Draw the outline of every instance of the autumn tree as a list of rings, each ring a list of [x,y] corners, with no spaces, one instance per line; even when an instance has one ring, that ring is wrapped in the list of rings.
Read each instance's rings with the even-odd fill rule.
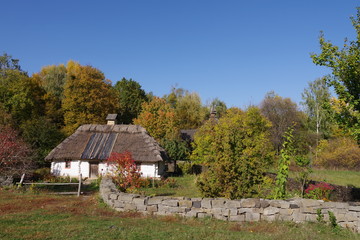
[[[352,24],[356,31],[357,36],[356,40],[351,41],[345,40],[344,46],[341,49],[337,46],[326,40],[323,33],[321,32],[319,39],[321,53],[311,55],[313,62],[317,65],[329,67],[332,71],[332,74],[326,77],[326,80],[329,85],[334,87],[335,91],[338,96],[339,100],[344,102],[342,111],[337,113],[337,122],[345,128],[349,128],[355,138],[360,142],[360,66],[359,62],[360,56],[360,8],[357,8],[357,13],[356,17],[352,17],[351,20]]]
[[[174,110],[169,103],[168,103],[163,99],[158,97],[154,97],[152,101],[148,102],[144,102],[142,106],[142,110],[136,119],[134,119],[134,123],[143,127],[147,130],[152,137],[159,141],[164,138],[168,139],[172,139],[176,135],[178,134],[177,122],[176,114]]]
[[[195,137],[195,144],[198,142],[197,138],[207,138],[207,144],[203,145],[195,145],[195,152],[197,148],[205,147],[206,149],[201,150],[208,164],[209,170],[203,173],[198,180],[197,184],[204,197],[222,197],[234,199],[253,196],[256,192],[255,186],[262,183],[263,179],[263,173],[272,161],[273,154],[271,143],[269,139],[269,129],[271,125],[269,121],[261,115],[260,110],[255,107],[251,107],[244,112],[236,108],[232,108],[228,110],[226,115],[219,119],[219,121],[212,126],[213,131],[208,131],[210,124],[205,125],[206,129],[203,136],[198,134]]]
[[[118,96],[119,104],[119,111],[118,109],[120,119],[122,123],[127,124],[132,123],[133,119],[137,117],[141,110],[142,104],[147,101],[147,97],[145,91],[141,87],[139,83],[131,79],[128,80],[124,78],[122,80],[117,82],[114,87],[115,91]]]
[[[20,138],[15,130],[9,126],[0,126],[0,176],[15,176],[19,177],[21,174],[30,172],[34,168],[34,164],[31,157],[31,150],[29,146]]]
[[[261,103],[260,108],[263,115],[272,123],[271,130],[271,139],[276,150],[279,154],[284,139],[283,137],[288,128],[295,124],[295,130],[294,134],[298,139],[302,133],[303,124],[306,118],[304,114],[298,110],[297,104],[293,102],[290,98],[283,98],[279,96],[273,92],[269,92]],[[309,151],[309,149],[306,150]]]
[[[64,98],[62,106],[64,111],[65,133],[69,135],[75,131],[81,124],[98,123],[104,123],[107,114],[115,112],[117,99],[115,94],[112,90],[110,81],[105,79],[104,74],[97,69],[91,66],[83,66],[77,63],[70,61],[67,65],[67,77],[64,89]]]

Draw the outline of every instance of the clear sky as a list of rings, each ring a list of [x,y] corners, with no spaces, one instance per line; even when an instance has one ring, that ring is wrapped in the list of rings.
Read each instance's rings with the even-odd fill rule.
[[[145,91],[161,96],[170,92],[172,85],[199,93],[204,103],[216,97],[225,102],[229,106],[245,107],[250,104],[258,104],[267,92],[273,90],[281,96],[291,98],[296,102],[301,101],[301,93],[308,83],[330,72],[328,69],[314,65],[310,57],[311,52],[319,52],[318,38],[320,30],[324,31],[325,37],[337,45],[342,46],[344,38],[355,39],[355,33],[349,18],[356,15],[356,7],[360,5],[358,0],[251,0],[246,1],[238,0],[120,0],[116,1],[68,0],[59,1],[41,0],[20,0],[16,1],[0,0],[1,15],[0,54],[7,53],[20,60],[21,67],[30,74],[40,71],[42,66],[64,63],[71,59],[85,65],[91,65],[103,71],[106,77],[114,83],[124,77],[132,79],[140,83]]]

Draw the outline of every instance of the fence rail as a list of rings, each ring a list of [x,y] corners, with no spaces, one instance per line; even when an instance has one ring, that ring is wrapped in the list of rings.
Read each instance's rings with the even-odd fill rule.
[[[74,194],[75,196],[75,194],[79,197],[81,193],[82,180],[82,176],[80,173],[79,178],[79,182],[77,183],[50,183],[46,182],[40,183],[39,182],[33,183],[29,182],[25,183],[24,180],[25,174],[23,174],[20,180],[21,181],[17,183],[19,187],[23,185],[54,185],[52,186],[61,185],[78,185],[78,191],[76,192],[54,192],[53,194],[71,195]]]

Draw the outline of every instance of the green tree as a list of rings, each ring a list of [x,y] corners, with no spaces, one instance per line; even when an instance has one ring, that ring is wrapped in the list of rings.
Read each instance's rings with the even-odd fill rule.
[[[45,105],[43,97],[45,93],[37,80],[33,78],[29,78],[27,74],[21,70],[18,60],[12,59],[12,57],[6,54],[0,57],[0,102],[5,111],[12,116],[14,125],[18,126],[22,122],[37,116],[40,116],[44,114],[44,107]]]
[[[22,138],[32,147],[34,154],[34,158],[39,168],[40,167],[44,167],[49,166],[50,162],[45,162],[44,160],[48,153],[60,143],[64,138],[64,136],[60,130],[45,117],[35,118],[28,120],[21,124],[20,128],[22,132]]]
[[[204,122],[207,111],[208,112],[207,108],[203,107],[201,101],[200,96],[196,93],[191,93],[187,92],[184,96],[177,99],[176,107],[175,108],[176,114],[178,118],[179,128],[182,129],[192,129],[197,128]]]
[[[282,199],[286,197],[286,185],[288,178],[291,159],[294,155],[295,154],[294,143],[294,138],[293,133],[294,129],[293,127],[289,127],[287,131],[283,134],[285,139],[283,142],[283,146],[280,151],[280,155],[279,159],[277,175],[276,180],[275,194],[274,198],[277,199]]]
[[[356,31],[357,35],[356,40],[352,41],[345,40],[344,46],[340,49],[338,46],[334,45],[329,41],[326,40],[322,31],[319,38],[321,54],[311,54],[313,62],[317,65],[329,67],[332,71],[332,75],[326,77],[327,83],[331,86],[333,86],[338,97],[342,101],[344,101],[343,110],[338,113],[337,120],[344,128],[349,128],[355,138],[360,142],[360,66],[359,62],[360,56],[360,8],[357,8],[357,16],[351,18],[352,24]]]
[[[83,66],[77,63],[70,61],[67,65],[67,77],[64,89],[64,98],[62,106],[64,111],[64,116],[65,126],[64,130],[67,135],[69,135],[75,131],[81,124],[100,123],[105,122],[106,115],[115,111],[117,101],[115,93],[111,90],[111,84],[109,80],[105,80],[104,74],[97,69],[91,66]]]
[[[118,96],[119,102],[119,113],[121,121],[125,124],[129,124],[132,123],[133,119],[136,118],[141,111],[142,104],[148,100],[145,91],[141,87],[139,83],[131,79],[128,80],[124,78],[115,84],[114,88]]]
[[[64,127],[64,113],[62,107],[62,101],[64,97],[64,87],[67,76],[67,70],[65,65],[61,64],[56,66],[57,65],[46,66],[42,68],[40,72],[32,75],[32,79],[33,78],[37,79],[40,83],[42,87],[46,92],[44,96],[45,104],[45,113],[48,119],[59,127]]]
[[[212,100],[210,104],[210,109],[212,109],[216,111],[218,119],[219,118],[221,118],[226,112],[227,108],[226,103],[217,98],[216,98]]]
[[[309,126],[311,130],[315,131],[318,136],[321,134],[324,136],[329,136],[331,131],[332,122],[333,114],[335,114],[331,111],[330,102],[330,97],[331,97],[328,86],[327,87],[325,78],[321,78],[309,83],[309,87],[305,89],[302,95],[302,99],[304,100],[301,104],[305,107],[305,111],[309,117]]]
[[[203,173],[197,181],[197,185],[202,193],[206,197],[224,197],[232,199],[246,197],[250,197],[256,194],[256,186],[263,182],[263,174],[266,168],[272,161],[273,154],[271,143],[269,139],[269,129],[271,125],[269,121],[262,116],[259,109],[255,107],[250,107],[245,113],[239,109],[233,108],[228,110],[226,115],[221,118],[214,126],[213,133],[204,130],[205,135],[196,135],[196,138],[208,137],[206,133],[210,133],[208,144],[202,145],[195,145],[195,149],[201,147],[205,147],[209,149],[200,150],[206,158],[209,164],[209,170]],[[210,124],[205,126],[208,130]],[[195,140],[195,143],[199,141]]]

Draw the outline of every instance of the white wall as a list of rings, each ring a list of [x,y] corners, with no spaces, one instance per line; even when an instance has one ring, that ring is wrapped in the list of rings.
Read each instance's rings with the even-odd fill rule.
[[[142,177],[157,177],[155,178],[162,177],[159,174],[158,163],[141,163],[140,170],[142,174]]]
[[[51,173],[56,176],[60,176],[64,177],[68,176],[73,177],[78,177],[79,175],[80,170],[81,170],[82,176],[83,178],[88,177],[89,177],[90,167],[89,169],[89,164],[88,162],[80,161],[71,161],[70,164],[70,168],[65,168],[65,162],[52,162],[51,165]]]
[[[65,168],[65,162],[51,162],[51,173],[56,176],[60,176],[67,177],[65,176],[75,177],[79,177],[79,172],[81,169],[82,177],[85,178],[90,178],[90,166],[89,162],[85,161],[71,161],[70,168]],[[142,177],[154,177],[159,178],[164,174],[165,166],[163,162],[157,163],[141,163],[140,168],[140,172],[142,173]],[[99,176],[114,172],[114,166],[106,163],[99,163]]]

